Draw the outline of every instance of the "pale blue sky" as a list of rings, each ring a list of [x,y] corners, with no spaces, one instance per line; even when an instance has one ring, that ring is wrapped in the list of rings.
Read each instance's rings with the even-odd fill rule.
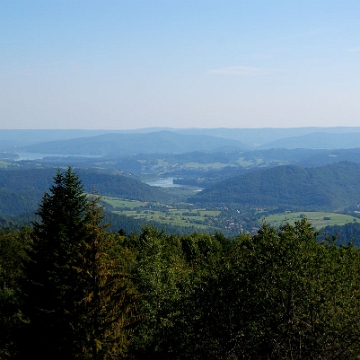
[[[0,0],[0,128],[54,128],[127,129],[150,127],[280,127],[315,126],[360,126],[360,1],[304,0],[233,1],[197,0],[129,0],[125,1],[63,0]]]

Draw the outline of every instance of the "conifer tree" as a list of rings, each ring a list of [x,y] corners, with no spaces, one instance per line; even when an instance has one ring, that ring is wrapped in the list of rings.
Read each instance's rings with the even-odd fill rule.
[[[128,267],[134,255],[120,244],[121,236],[117,234],[104,231],[110,224],[102,224],[104,219],[102,208],[98,204],[100,198],[92,197],[89,201],[86,219],[86,235],[79,247],[79,253],[78,262],[75,266],[78,276],[77,286],[82,294],[82,299],[78,304],[78,318],[79,330],[77,338],[77,358],[102,360],[122,358],[125,354],[129,340],[127,335],[142,317],[141,315],[136,316],[138,295],[130,278]]]
[[[39,220],[34,223],[33,240],[33,246],[30,256],[31,260],[27,265],[27,283],[25,287],[25,292],[27,296],[25,300],[25,312],[30,321],[29,333],[27,347],[24,351],[29,352],[38,358],[65,358],[72,351],[71,347],[73,332],[71,326],[72,310],[76,302],[80,300],[72,290],[72,286],[76,280],[76,274],[72,265],[77,256],[77,246],[85,235],[85,216],[87,204],[86,196],[83,191],[83,187],[79,179],[69,167],[65,174],[59,170],[54,178],[54,184],[50,189],[50,193],[45,193],[37,213]]]
[[[106,359],[110,352],[119,353],[123,350],[125,330],[133,321],[131,317],[133,300],[137,298],[133,293],[131,282],[127,277],[122,275],[116,263],[116,254],[112,234],[106,232],[106,226],[101,225],[103,219],[102,208],[98,206],[98,200],[89,200],[77,175],[70,168],[64,173],[58,171],[49,193],[45,193],[37,213],[40,219],[34,223],[33,240],[33,248],[26,268],[27,282],[25,288],[25,313],[29,319],[29,329],[25,348],[23,350],[27,357],[42,359]]]

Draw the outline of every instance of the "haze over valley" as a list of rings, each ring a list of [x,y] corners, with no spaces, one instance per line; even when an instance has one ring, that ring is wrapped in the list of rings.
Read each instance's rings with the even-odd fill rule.
[[[8,130],[0,132],[2,142],[0,183],[3,198],[1,216],[10,221],[31,221],[30,213],[35,210],[43,193],[50,185],[56,169],[71,166],[80,174],[88,193],[95,191],[103,197],[108,213],[129,221],[128,231],[139,231],[140,224],[151,223],[159,227],[182,233],[197,231],[221,231],[230,235],[245,232],[251,232],[260,227],[262,218],[274,213],[283,214],[284,221],[289,218],[289,213],[322,211],[348,215],[344,223],[356,221],[360,199],[359,185],[360,143],[360,128],[333,128],[235,129],[143,129],[139,131],[103,131]],[[321,147],[314,146],[314,139],[321,139]],[[303,146],[296,147],[297,142]]]
[[[56,0],[0,1],[0,360],[145,360],[152,359],[175,360],[360,360],[360,0],[260,0],[254,1],[220,0],[92,0],[60,1]]]

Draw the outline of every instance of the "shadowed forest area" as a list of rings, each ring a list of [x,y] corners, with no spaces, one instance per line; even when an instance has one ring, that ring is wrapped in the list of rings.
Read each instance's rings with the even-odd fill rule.
[[[7,359],[248,359],[357,359],[360,349],[360,250],[351,245],[337,245],[336,237],[326,235],[320,242],[316,232],[306,218],[275,228],[264,223],[255,235],[241,234],[231,239],[220,233],[196,233],[181,235],[167,233],[150,226],[144,226],[140,233],[127,234],[121,229],[110,231],[97,197],[85,195],[81,179],[69,168],[65,171],[58,171],[48,192],[44,194],[32,227],[3,230],[0,235],[0,359]]]

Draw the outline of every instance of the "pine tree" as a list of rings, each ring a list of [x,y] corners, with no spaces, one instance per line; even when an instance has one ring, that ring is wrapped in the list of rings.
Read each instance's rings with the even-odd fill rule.
[[[87,202],[86,196],[83,191],[83,186],[75,173],[69,168],[64,174],[59,170],[54,178],[54,184],[50,189],[50,193],[45,193],[37,213],[40,219],[34,223],[33,240],[33,246],[30,256],[30,261],[26,266],[27,282],[24,289],[27,296],[25,300],[25,314],[30,318],[29,332],[25,351],[37,358],[66,358],[72,351],[71,346],[73,333],[71,317],[74,304],[79,300],[71,287],[76,279],[76,274],[72,266],[77,254],[77,245],[85,235],[85,221]]]
[[[25,313],[29,319],[29,327],[24,352],[27,358],[32,357],[39,359],[105,359],[110,351],[120,353],[123,349],[123,343],[120,339],[125,336],[125,330],[132,321],[131,314],[132,305],[136,298],[133,292],[130,279],[121,275],[116,266],[116,253],[111,234],[106,232],[106,226],[100,225],[103,221],[102,208],[98,206],[98,200],[89,200],[77,175],[70,168],[64,173],[58,171],[49,193],[45,193],[37,213],[40,219],[34,223],[33,246],[29,261],[26,267],[27,282],[24,291],[27,296],[25,300]],[[110,338],[109,333],[119,334]]]

